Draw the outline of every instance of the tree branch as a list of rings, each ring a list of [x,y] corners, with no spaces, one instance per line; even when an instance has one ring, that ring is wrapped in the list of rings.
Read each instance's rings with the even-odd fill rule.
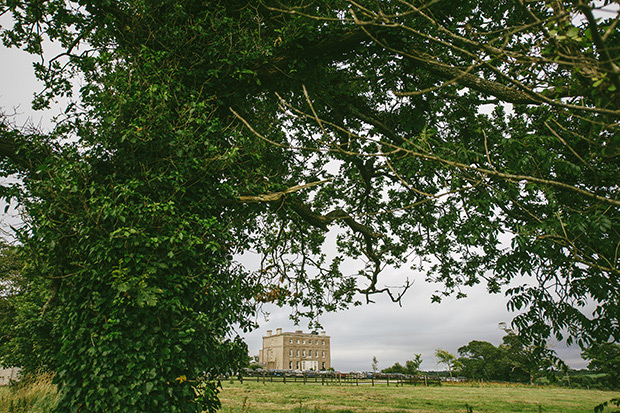
[[[48,159],[57,153],[51,145],[34,141],[39,137],[35,135],[25,136],[17,130],[9,125],[4,115],[0,115],[2,118],[0,121],[0,159],[6,159],[15,168],[20,172],[33,176],[37,174],[39,169]]]
[[[288,194],[296,192],[300,190],[316,186],[324,183],[331,182],[333,179],[330,178],[325,180],[312,182],[306,184],[298,185],[288,188],[283,191],[258,195],[250,196],[240,196],[236,199],[242,203],[274,202],[279,201]]]

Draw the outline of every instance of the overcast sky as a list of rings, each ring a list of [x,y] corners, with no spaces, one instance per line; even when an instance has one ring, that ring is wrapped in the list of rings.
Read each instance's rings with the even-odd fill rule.
[[[385,297],[376,297],[376,303],[325,316],[321,320],[325,331],[331,338],[332,367],[341,371],[358,371],[371,370],[371,357],[376,356],[379,362],[379,368],[386,368],[398,361],[402,364],[416,353],[421,353],[423,360],[422,369],[431,370],[438,368],[433,356],[435,349],[441,348],[456,354],[458,348],[473,340],[485,340],[498,346],[504,333],[497,325],[502,322],[510,323],[514,315],[506,311],[506,298],[501,295],[489,295],[483,286],[468,290],[469,297],[461,300],[447,299],[440,304],[431,304],[430,297],[437,286],[426,284],[424,274],[406,273],[406,269],[385,273],[387,279],[408,277],[416,281],[403,300],[402,308]],[[17,124],[23,124],[28,118],[48,129],[51,116],[59,112],[58,107],[47,113],[34,113],[29,109],[33,94],[39,87],[32,73],[31,59],[20,52],[0,47],[0,105],[5,113],[12,113],[14,107],[18,110]],[[264,307],[270,314],[267,320],[262,316],[257,317],[261,328],[252,333],[244,335],[252,355],[257,355],[262,343],[262,337],[268,329],[283,328],[285,332],[300,329],[307,331],[307,322],[297,327],[288,319],[291,310],[274,307]],[[562,343],[551,343],[561,358],[573,368],[584,368],[587,363],[580,358],[580,349],[575,346],[568,348]],[[4,223],[15,218],[2,216]]]
[[[417,353],[422,354],[422,370],[433,370],[438,369],[434,355],[435,349],[441,348],[457,354],[457,349],[473,340],[488,341],[497,346],[505,334],[498,326],[503,322],[509,324],[515,314],[506,311],[506,298],[500,294],[490,296],[482,285],[469,290],[468,298],[457,300],[451,297],[439,303],[431,303],[430,298],[437,286],[426,283],[423,275],[419,274],[414,285],[407,293],[401,307],[384,297],[377,297],[376,303],[353,308],[347,311],[329,314],[321,318],[324,329],[331,338],[331,348],[332,366],[339,371],[371,371],[372,356],[377,356],[380,369],[388,367],[397,362],[403,364]],[[284,332],[302,329],[308,333],[307,322],[296,327],[288,317],[290,310],[273,307],[265,309],[271,313],[267,318],[259,316],[260,329],[244,335],[250,350],[250,355],[257,355],[262,345],[262,337],[268,329],[283,328]],[[587,363],[581,359],[579,347],[575,346],[567,348],[565,344],[551,341],[550,345],[564,361],[574,368],[585,368]]]

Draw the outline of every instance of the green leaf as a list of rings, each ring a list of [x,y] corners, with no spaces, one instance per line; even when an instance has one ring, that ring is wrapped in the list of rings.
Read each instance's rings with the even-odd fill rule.
[[[575,38],[577,37],[579,33],[579,29],[576,27],[572,27],[566,32],[566,36],[570,38]]]

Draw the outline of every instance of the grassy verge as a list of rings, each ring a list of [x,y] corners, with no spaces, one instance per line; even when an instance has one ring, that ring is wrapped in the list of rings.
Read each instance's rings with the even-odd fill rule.
[[[440,387],[418,387],[324,386],[312,384],[252,383],[224,382],[221,396],[223,412],[342,412],[525,412],[543,412],[574,413],[593,412],[594,406],[618,396],[618,392],[547,387],[534,387],[515,385],[489,385],[481,386],[447,385]],[[608,408],[604,412],[611,412],[616,409]]]
[[[46,413],[52,411],[55,407],[58,401],[56,387],[52,382],[52,375],[44,374],[30,380],[25,380],[13,386],[8,386],[0,387],[0,412],[23,413]]]

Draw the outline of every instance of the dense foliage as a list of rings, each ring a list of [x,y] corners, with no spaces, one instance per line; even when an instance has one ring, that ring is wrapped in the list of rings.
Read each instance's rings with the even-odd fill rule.
[[[620,345],[612,343],[596,343],[584,351],[583,357],[589,360],[588,369],[595,373],[603,375],[598,381],[602,383],[605,387],[612,389],[620,389]]]
[[[382,373],[398,373],[411,375],[415,375],[419,373],[419,368],[422,362],[421,354],[415,354],[413,360],[407,360],[404,366],[397,362],[392,366],[381,370]]]
[[[20,367],[22,375],[35,375],[47,371],[55,371],[57,364],[57,359],[60,348],[59,335],[57,329],[57,308],[43,309],[50,295],[46,281],[40,277],[25,278],[22,274],[25,262],[20,248],[0,244],[0,366]]]
[[[476,380],[520,382],[532,383],[538,378],[545,376],[555,377],[554,367],[558,367],[558,361],[549,349],[525,344],[522,339],[510,330],[503,338],[502,343],[497,347],[488,342],[474,340],[458,349],[459,354],[458,363],[460,367],[459,375]]]
[[[0,171],[20,181],[4,186],[2,196],[19,202],[26,224],[18,235],[28,260],[22,276],[49,280],[45,308],[55,307],[62,344],[57,377],[62,393],[59,411],[197,411],[217,408],[216,385],[208,379],[243,364],[246,348],[232,328],[250,329],[256,306],[265,301],[293,305],[296,315],[314,316],[384,291],[396,302],[412,284],[408,278],[401,289],[387,288],[379,274],[402,265],[444,286],[434,299],[484,281],[490,292],[507,292],[510,308],[521,311],[514,322],[522,337],[503,344],[526,357],[518,362],[524,378],[532,376],[524,350],[541,347],[551,334],[585,344],[620,340],[619,229],[620,84],[618,15],[603,2],[439,1],[286,1],[110,0],[13,0],[0,2],[0,13],[12,16],[13,25],[2,30],[4,43],[40,55],[46,38],[59,44],[65,52],[34,66],[47,88],[34,101],[37,108],[71,92],[71,79],[81,78],[80,94],[50,133],[17,128],[4,116],[0,125]],[[235,257],[251,249],[262,256],[261,268],[255,272],[236,264]],[[339,227],[334,258],[321,252],[328,228]],[[359,259],[359,271],[342,271],[344,257]]]

